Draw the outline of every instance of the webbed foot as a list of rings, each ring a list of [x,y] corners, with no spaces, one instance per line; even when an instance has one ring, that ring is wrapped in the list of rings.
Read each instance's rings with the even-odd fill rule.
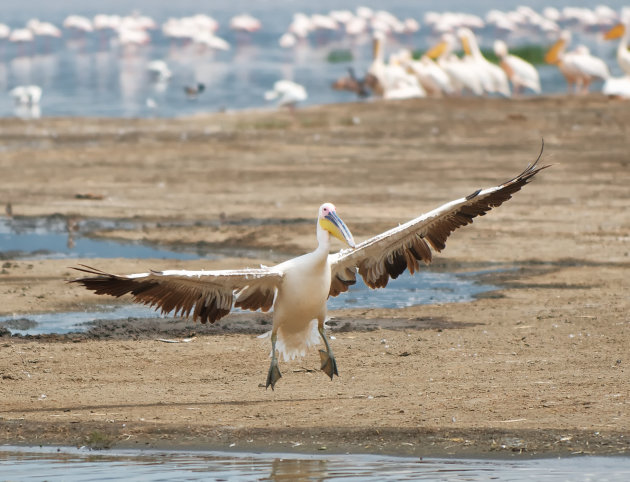
[[[282,376],[280,372],[277,364],[277,360],[272,360],[268,373],[266,384],[266,390],[270,385],[273,391],[275,386],[275,385]]]
[[[330,378],[332,380],[334,375],[339,376],[336,363],[334,356],[330,353],[324,350],[319,350],[321,362],[321,370],[325,372]]]

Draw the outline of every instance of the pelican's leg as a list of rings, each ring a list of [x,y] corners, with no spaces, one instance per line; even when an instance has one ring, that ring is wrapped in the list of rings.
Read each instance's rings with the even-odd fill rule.
[[[266,387],[267,389],[270,385],[273,391],[275,386],[275,385],[280,378],[281,378],[281,374],[278,367],[278,362],[276,354],[276,347],[277,335],[275,331],[272,331],[271,337],[272,347],[272,358],[266,382]]]
[[[318,330],[324,342],[327,351],[319,350],[321,362],[321,370],[325,372],[332,380],[334,375],[339,376],[337,368],[336,361],[329,343],[325,335],[324,328],[324,320],[320,319],[318,322]]]

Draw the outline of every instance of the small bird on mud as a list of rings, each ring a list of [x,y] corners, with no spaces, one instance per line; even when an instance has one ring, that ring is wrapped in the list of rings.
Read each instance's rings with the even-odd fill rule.
[[[271,333],[271,360],[266,382],[273,389],[281,376],[278,365],[278,356],[282,355],[285,361],[304,355],[309,347],[323,341],[326,350],[320,350],[321,368],[331,379],[338,374],[337,363],[325,331],[328,298],[347,291],[359,274],[370,288],[383,288],[407,269],[412,274],[420,268],[419,262],[431,263],[432,249],[438,252],[445,248],[445,241],[455,229],[472,223],[474,217],[485,215],[491,209],[499,206],[533,179],[536,174],[547,167],[537,165],[542,153],[541,149],[538,159],[517,176],[495,187],[477,190],[466,196],[447,203],[436,209],[357,244],[348,228],[338,215],[334,205],[326,202],[319,207],[316,224],[317,247],[314,251],[270,267],[212,271],[166,270],[124,275],[117,275],[83,265],[73,268],[93,276],[71,280],[98,294],[106,294],[118,297],[131,293],[134,301],[154,307],[165,313],[184,316],[203,323],[213,323],[229,314],[233,308],[268,311],[273,308],[273,321]],[[349,247],[330,255],[333,236]]]
[[[202,83],[198,83],[194,86],[188,86],[184,87],[184,91],[187,97],[192,100],[197,98],[205,89],[205,85]]]

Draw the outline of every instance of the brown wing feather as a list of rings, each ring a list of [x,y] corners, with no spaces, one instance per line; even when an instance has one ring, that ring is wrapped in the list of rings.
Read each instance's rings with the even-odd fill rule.
[[[490,210],[507,201],[539,172],[550,165],[537,166],[543,151],[542,147],[538,158],[517,176],[494,188],[476,191],[461,200],[449,203],[434,211],[359,244],[355,250],[346,250],[339,254],[332,266],[333,272],[333,281],[329,295],[335,296],[348,290],[350,285],[356,282],[356,271],[360,274],[367,285],[371,288],[385,287],[390,279],[395,279],[407,269],[413,274],[419,267],[419,261],[429,264],[432,259],[431,247],[438,252],[444,249],[447,238],[458,228],[472,223],[475,217],[484,215]]]
[[[235,306],[245,309],[269,311],[273,303],[276,285],[283,276],[279,273],[268,273],[273,282],[267,284],[248,275],[254,270],[223,277],[221,281],[214,281],[209,271],[207,278],[202,280],[197,277],[167,275],[161,272],[152,272],[141,275],[124,276],[112,274],[88,266],[82,265],[73,269],[96,276],[84,277],[69,281],[80,284],[98,294],[106,294],[118,297],[128,294],[133,295],[133,301],[154,307],[164,313],[173,312],[174,316],[192,317],[194,321],[213,323],[230,313],[236,296]]]

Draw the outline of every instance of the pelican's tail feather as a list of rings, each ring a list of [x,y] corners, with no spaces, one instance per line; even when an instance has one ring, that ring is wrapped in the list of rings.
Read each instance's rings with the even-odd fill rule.
[[[305,356],[308,349],[313,346],[319,343],[321,338],[318,331],[317,324],[317,320],[312,320],[303,330],[295,331],[283,330],[281,326],[278,331],[278,336],[276,346],[279,356],[282,356],[284,361],[294,360],[296,358]]]

